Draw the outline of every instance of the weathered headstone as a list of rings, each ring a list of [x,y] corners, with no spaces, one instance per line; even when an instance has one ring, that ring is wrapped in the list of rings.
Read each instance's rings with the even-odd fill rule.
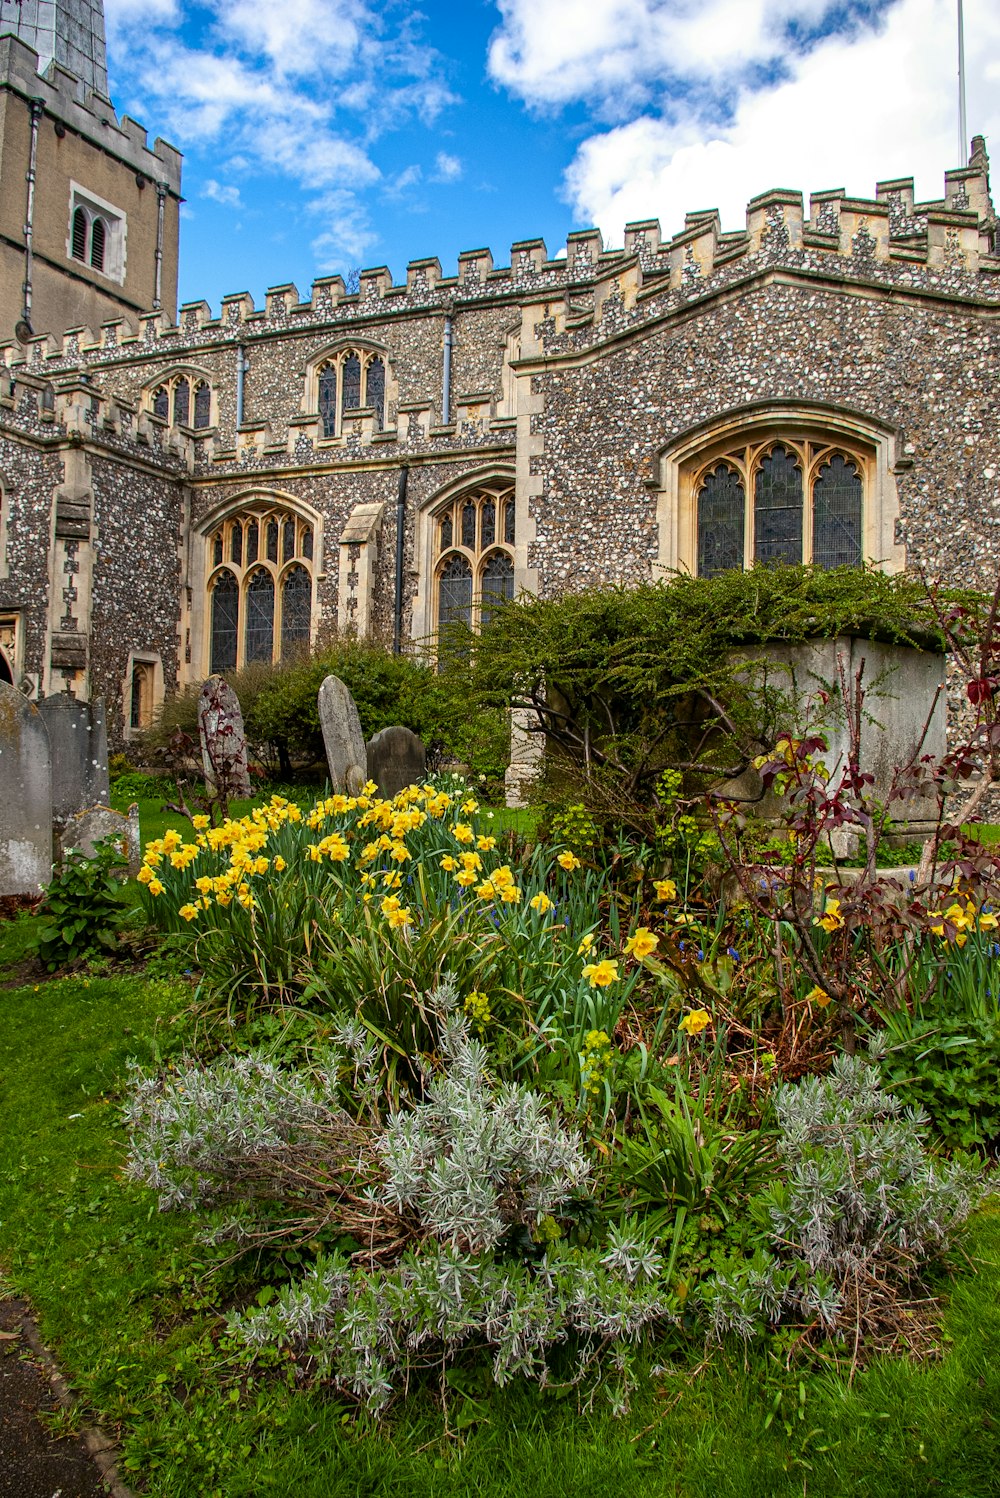
[[[382,796],[390,800],[408,785],[423,783],[426,772],[426,756],[424,746],[418,735],[404,726],[389,726],[377,732],[367,744],[368,779],[375,781]]]
[[[0,681],[0,883],[0,895],[35,894],[52,878],[52,817],[51,762],[48,734],[42,713],[12,686]]]
[[[93,855],[97,844],[106,838],[114,837],[121,850],[123,863],[127,865],[130,877],[136,875],[141,865],[141,839],[138,807],[134,802],[126,814],[102,805],[91,807],[76,814],[63,829],[62,848],[64,854],[73,848],[89,857]]]
[[[200,692],[198,716],[204,771],[208,790],[229,799],[248,798],[251,794],[243,716],[235,691],[222,676],[213,675],[206,680]]]
[[[318,698],[318,710],[331,782],[333,790],[356,796],[366,779],[367,755],[357,707],[349,690],[343,681],[332,675],[326,677],[320,686]]]
[[[38,705],[49,734],[52,774],[52,812],[58,828],[85,807],[109,804],[108,751],[103,698],[84,703],[64,693],[43,699]]]

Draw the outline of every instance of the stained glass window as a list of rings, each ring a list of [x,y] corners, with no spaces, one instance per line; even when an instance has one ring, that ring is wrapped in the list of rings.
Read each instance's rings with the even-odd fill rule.
[[[273,658],[274,610],[275,592],[274,579],[269,571],[259,567],[252,575],[246,590],[245,662],[265,661],[270,662]]]
[[[190,387],[187,379],[179,379],[176,384],[174,390],[174,424],[179,425],[187,425],[189,420]]]
[[[223,537],[221,532],[218,532],[213,539],[213,565],[217,566],[221,564],[223,560]]]
[[[194,399],[194,419],[193,424],[196,429],[206,428],[210,425],[211,413],[211,389],[203,380],[196,385]]]
[[[237,657],[239,611],[239,591],[236,577],[228,570],[220,573],[212,589],[211,626],[211,673],[220,673],[235,668]]]
[[[480,621],[482,626],[486,626],[496,611],[513,598],[514,588],[514,567],[511,558],[504,552],[495,552],[488,558],[481,575],[481,596]]]
[[[862,480],[855,464],[837,455],[821,466],[813,488],[813,562],[817,567],[860,566],[862,561]]]
[[[384,428],[385,396],[385,367],[383,361],[379,358],[373,358],[368,366],[366,380],[366,404],[376,410],[376,429],[380,431]]]
[[[720,463],[714,470],[706,475],[699,490],[697,512],[698,550],[697,570],[699,576],[713,576],[727,569],[744,567],[744,553],[745,491],[739,475],[726,465]]]
[[[323,436],[329,438],[336,435],[337,410],[337,378],[336,367],[326,364],[320,371],[319,380],[319,411]]]
[[[106,242],[106,227],[104,221],[99,217],[95,217],[92,225],[91,236],[91,248],[90,263],[93,268],[99,271],[104,271]]]
[[[301,555],[307,560],[312,560],[313,556],[313,532],[311,526],[306,525],[302,527]]]
[[[359,357],[352,352],[344,360],[342,366],[342,412],[358,409],[361,405],[361,363]]]
[[[483,501],[480,511],[480,545],[482,549],[487,549],[495,543],[496,537],[496,507],[495,502],[492,498],[488,498]]]
[[[761,562],[797,564],[802,562],[802,533],[803,509],[802,473],[795,456],[779,445],[763,460],[756,474],[754,512],[754,559]]]
[[[466,559],[454,553],[446,562],[440,574],[439,583],[439,627],[443,630],[447,625],[461,624],[471,628],[472,615],[473,577],[471,568]]]
[[[169,395],[166,387],[161,386],[154,393],[152,406],[153,412],[156,416],[165,420],[169,418]]]
[[[259,552],[259,528],[257,520],[253,519],[247,524],[246,545],[246,564],[250,565],[257,561]]]
[[[444,551],[451,548],[453,541],[453,525],[450,511],[441,521],[440,532],[440,550]]]
[[[278,563],[279,526],[277,520],[273,518],[267,522],[266,535],[266,547],[267,559],[273,563]]]
[[[515,502],[513,498],[505,500],[504,509],[504,540],[506,544],[513,545],[515,541]]]
[[[289,517],[284,520],[283,527],[283,541],[282,558],[283,562],[289,562],[295,554],[295,520]]]
[[[231,561],[237,565],[242,565],[243,537],[243,526],[238,522],[232,526],[231,545]]]
[[[283,658],[289,656],[308,645],[310,636],[311,604],[312,597],[310,576],[304,567],[296,565],[286,575],[282,587],[282,606],[281,649]]]
[[[476,550],[476,527],[477,507],[474,501],[470,499],[463,505],[461,513],[461,544],[469,550]]]

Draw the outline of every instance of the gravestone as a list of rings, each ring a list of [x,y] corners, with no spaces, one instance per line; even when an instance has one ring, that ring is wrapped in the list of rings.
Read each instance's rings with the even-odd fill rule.
[[[376,782],[380,795],[391,800],[403,789],[413,784],[422,784],[426,774],[426,756],[424,746],[419,736],[404,726],[391,726],[377,732],[367,744],[367,758],[368,778]]]
[[[347,686],[336,676],[326,676],[320,687],[318,697],[318,711],[332,788],[336,791],[352,795],[357,795],[366,779],[367,755],[357,707]]]
[[[234,689],[220,675],[213,675],[206,680],[200,692],[198,719],[205,777],[208,790],[229,799],[249,798],[251,793],[244,726],[240,705]]]
[[[138,806],[133,802],[126,815],[102,804],[77,813],[64,827],[62,837],[62,850],[64,854],[74,848],[88,857],[93,856],[97,843],[113,836],[121,850],[123,863],[127,865],[129,875],[135,877],[141,865],[141,839]]]
[[[109,804],[108,751],[103,698],[83,703],[65,693],[44,698],[38,705],[49,734],[52,774],[52,813],[58,828],[85,807]]]
[[[52,876],[52,816],[51,761],[47,728],[41,712],[12,686],[0,681],[0,891],[0,895],[37,894]]]

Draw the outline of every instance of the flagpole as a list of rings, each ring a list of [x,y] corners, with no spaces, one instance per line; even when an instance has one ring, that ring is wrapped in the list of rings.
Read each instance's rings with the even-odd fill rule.
[[[967,133],[964,42],[963,0],[957,0],[958,42],[959,117],[959,167],[966,164],[969,145]]]

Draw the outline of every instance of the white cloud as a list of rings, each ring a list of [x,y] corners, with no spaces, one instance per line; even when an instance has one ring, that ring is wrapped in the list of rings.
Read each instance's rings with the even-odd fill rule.
[[[463,176],[463,165],[460,158],[444,151],[439,151],[436,156],[435,163],[435,171],[431,180],[440,183],[450,183],[458,181]]]
[[[872,196],[876,180],[914,175],[918,197],[941,197],[945,169],[958,165],[955,0],[894,0],[866,25],[810,39],[807,48],[786,54],[778,76],[733,75],[728,86],[729,110],[725,118],[699,88],[677,85],[658,111],[633,109],[629,120],[582,141],[566,174],[565,190],[579,220],[598,223],[611,243],[620,243],[623,226],[629,220],[659,215],[668,234],[680,229],[685,211],[718,206],[726,228],[742,227],[747,199],[773,185],[811,191],[843,185],[852,194]],[[969,133],[984,133],[1000,144],[1000,9],[993,0],[965,0]],[[534,51],[521,64],[536,91],[556,88],[557,58]],[[701,60],[706,73],[731,61],[731,38],[723,35]],[[793,5],[747,0],[747,11],[787,15]],[[718,23],[728,0],[705,0],[704,15]],[[571,64],[581,55],[578,36],[566,41]],[[760,51],[769,34],[763,26],[748,38]],[[694,27],[694,10],[686,5],[672,7]],[[628,9],[651,9],[654,0],[629,0]],[[626,0],[598,9],[622,13]],[[543,12],[550,0],[536,0]]]
[[[202,186],[202,196],[206,197],[228,207],[241,208],[242,204],[239,188],[233,185],[221,184],[214,179],[208,178]]]
[[[350,191],[334,190],[325,194],[310,205],[312,211],[324,220],[323,231],[311,241],[311,247],[321,273],[329,273],[343,269],[345,265],[359,265],[377,240],[364,207]]]

